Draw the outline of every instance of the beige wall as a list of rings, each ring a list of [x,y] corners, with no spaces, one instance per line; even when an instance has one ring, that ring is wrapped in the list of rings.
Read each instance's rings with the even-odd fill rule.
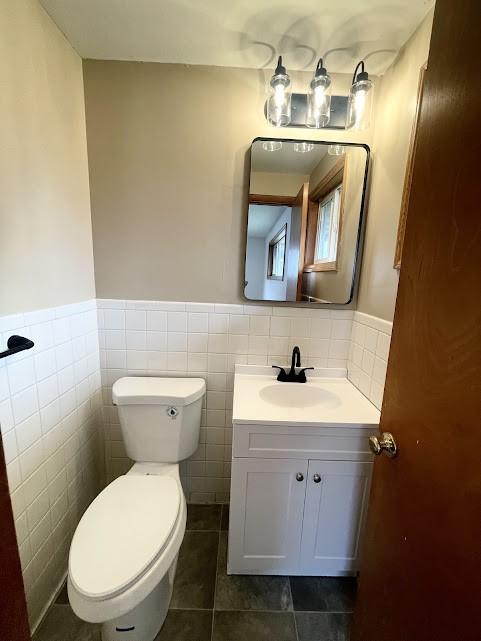
[[[288,133],[268,127],[262,114],[269,71],[210,67],[107,61],[84,61],[84,68],[96,283],[99,297],[218,302],[238,302],[242,300],[248,177],[248,148],[256,136],[281,136],[332,141],[365,142],[371,146],[374,158],[358,307],[361,311],[387,319],[392,319],[397,288],[397,272],[392,268],[403,181],[418,84],[418,70],[427,57],[432,15],[428,16],[382,79],[375,80],[375,110],[372,130],[364,133],[289,129]],[[333,93],[347,93],[350,79],[346,76],[336,76]],[[294,89],[303,90],[310,74],[294,75]]]
[[[265,85],[270,71],[162,64],[101,61],[84,61],[84,70],[96,281],[98,297],[218,302],[237,302],[242,300],[249,163],[247,153],[252,140],[258,136],[284,135],[310,139],[342,140],[348,135],[343,132],[315,132],[292,129],[286,132],[269,128],[263,116]],[[335,90],[346,91],[347,77],[335,77]],[[304,74],[302,87],[307,84],[309,74]]]
[[[393,320],[399,273],[393,267],[398,224],[408,151],[417,98],[419,71],[428,58],[433,13],[430,12],[418,29],[401,51],[394,63],[376,85],[375,129],[374,133],[372,175],[364,250],[357,309],[362,312],[388,320]]]
[[[310,177],[309,174],[298,174],[275,172],[252,172],[250,176],[250,194],[258,194],[284,196],[296,196],[304,183],[309,181]]]
[[[0,2],[0,76],[2,80],[0,107],[1,136],[0,153],[0,315],[69,303],[94,297],[92,244],[81,59],[73,50],[36,0],[15,0]]]

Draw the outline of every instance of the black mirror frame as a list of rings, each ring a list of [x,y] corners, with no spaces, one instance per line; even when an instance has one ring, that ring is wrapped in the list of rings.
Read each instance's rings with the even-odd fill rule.
[[[351,304],[357,291],[359,272],[361,262],[363,246],[367,205],[367,190],[370,167],[370,161],[371,151],[369,145],[363,143],[359,143],[340,141],[310,140],[286,138],[260,137],[255,137],[252,142],[249,149],[249,175],[248,198],[250,194],[250,180],[251,176],[252,148],[255,142],[284,142],[288,143],[305,142],[314,144],[331,145],[341,145],[347,147],[357,147],[366,150],[366,161],[363,179],[363,186],[360,207],[358,230],[350,291],[348,300],[343,303],[334,302],[322,303],[307,301],[279,301],[263,299],[249,299],[245,294],[245,280],[247,252],[248,216],[245,232],[244,277],[244,284],[242,292],[245,300],[251,302],[272,303],[289,306],[311,306],[315,305],[321,308],[333,306],[339,307]],[[247,197],[247,205],[249,208],[249,200]]]

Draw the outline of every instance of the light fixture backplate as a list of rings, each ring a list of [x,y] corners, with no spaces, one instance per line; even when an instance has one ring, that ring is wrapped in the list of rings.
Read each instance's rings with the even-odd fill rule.
[[[330,121],[323,129],[343,130],[346,128],[347,108],[347,104],[348,100],[347,96],[333,96],[331,98]],[[299,128],[311,129],[305,124],[306,120],[308,105],[308,98],[307,94],[293,93],[291,100],[291,122],[286,127],[290,128],[294,127]],[[267,100],[264,107],[264,114],[267,120]]]

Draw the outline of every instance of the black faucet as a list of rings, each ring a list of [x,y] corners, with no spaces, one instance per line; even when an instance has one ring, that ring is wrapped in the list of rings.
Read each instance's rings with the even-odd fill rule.
[[[293,349],[291,360],[291,366],[289,374],[289,376],[293,376],[295,373],[295,366],[299,368],[300,366],[301,368],[301,360],[300,349],[297,345]]]
[[[290,371],[287,373],[284,368],[274,365],[272,367],[280,370],[277,379],[280,382],[288,382],[305,383],[307,379],[306,380],[305,370],[313,370],[313,367],[302,368],[297,374],[295,369],[301,367],[301,358],[299,346],[295,346],[292,353],[291,366]]]

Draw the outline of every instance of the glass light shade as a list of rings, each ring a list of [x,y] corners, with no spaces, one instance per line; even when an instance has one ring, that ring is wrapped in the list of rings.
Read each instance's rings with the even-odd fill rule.
[[[331,80],[327,73],[323,75],[316,75],[310,83],[310,90],[308,96],[308,111],[306,119],[306,126],[313,128],[320,128],[325,126],[329,123],[330,117],[331,93]]]
[[[310,143],[302,141],[303,142],[298,142],[294,143],[294,151],[300,153],[306,153],[310,152],[314,149],[315,145],[312,143]]]
[[[282,149],[282,142],[280,141],[264,141],[262,144],[262,148],[264,151],[273,152],[277,151]]]
[[[360,79],[352,84],[348,100],[347,114],[347,129],[364,130],[368,128],[370,124],[372,108],[373,88],[373,84],[371,80],[367,79]]]
[[[330,144],[328,148],[328,154],[334,156],[340,156],[345,154],[345,146],[338,144]]]
[[[288,74],[277,74],[272,77],[270,83],[270,93],[267,105],[267,118],[270,125],[277,126],[287,126],[291,120],[291,97],[290,80]]]

